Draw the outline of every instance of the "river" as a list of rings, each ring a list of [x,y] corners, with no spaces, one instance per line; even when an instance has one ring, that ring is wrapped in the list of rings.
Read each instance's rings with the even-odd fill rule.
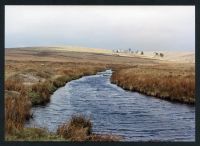
[[[147,96],[134,92],[126,91],[115,85],[110,83],[110,78],[112,74],[112,70],[107,70],[96,75],[86,76],[76,80],[69,82],[64,86],[55,91],[51,97],[51,102],[45,106],[41,106],[33,107],[32,110],[34,118],[27,122],[25,126],[32,127],[45,127],[50,131],[55,132],[59,124],[60,124],[70,119],[71,115],[76,114],[83,114],[91,118],[93,125],[93,133],[114,134],[124,137],[124,141],[148,141],[152,140],[159,141],[195,141],[195,107],[189,105],[170,102],[156,98]]]

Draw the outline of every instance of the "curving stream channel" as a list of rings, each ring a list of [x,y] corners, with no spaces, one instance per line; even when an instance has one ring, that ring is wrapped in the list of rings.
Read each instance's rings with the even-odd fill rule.
[[[106,70],[105,72],[101,72],[96,75],[88,76],[69,82],[64,86],[55,91],[51,98],[51,102],[45,106],[40,106],[32,108],[34,118],[27,122],[25,126],[32,127],[46,127],[50,131],[55,132],[59,124],[60,124],[70,119],[71,115],[78,113],[81,113],[91,117],[93,125],[93,132],[95,133],[114,134],[123,136],[125,141],[147,141],[151,140],[168,141],[195,141],[195,107],[183,104],[174,103],[143,95],[136,92],[132,92],[126,91],[115,85],[110,83],[110,78],[112,74],[112,70]]]

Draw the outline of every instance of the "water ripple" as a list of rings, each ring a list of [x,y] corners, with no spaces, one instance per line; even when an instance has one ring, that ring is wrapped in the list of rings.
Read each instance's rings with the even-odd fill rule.
[[[110,83],[111,69],[96,75],[84,77],[70,82],[56,91],[51,97],[51,101],[46,107],[36,107],[32,109],[34,114],[34,119],[29,121],[25,126],[31,126],[46,127],[51,131],[55,131],[59,124],[63,123],[70,118],[72,114],[82,113],[91,117],[93,124],[93,131],[96,133],[115,134],[123,136],[126,141],[147,141],[151,140],[168,141],[195,141],[195,109],[194,107],[182,104],[173,103],[152,97],[148,97],[135,92],[126,91]]]

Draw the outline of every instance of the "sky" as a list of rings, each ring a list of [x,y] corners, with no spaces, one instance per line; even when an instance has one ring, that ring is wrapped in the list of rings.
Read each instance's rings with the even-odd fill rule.
[[[5,48],[21,47],[42,46],[78,46],[94,48],[115,49],[127,49],[129,48],[147,51],[155,51],[159,50],[166,51],[178,50],[191,51],[195,50],[195,6],[9,6],[11,5],[5,7]]]

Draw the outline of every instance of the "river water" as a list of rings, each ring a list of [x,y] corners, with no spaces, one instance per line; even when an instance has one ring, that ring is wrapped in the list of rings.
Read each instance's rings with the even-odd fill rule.
[[[88,76],[69,82],[63,87],[59,88],[51,97],[51,102],[45,106],[32,107],[34,118],[27,122],[25,126],[32,127],[45,127],[50,131],[55,132],[58,126],[62,123],[70,119],[71,115],[76,114],[83,114],[91,118],[93,125],[93,133],[114,134],[124,137],[124,141],[147,141],[151,140],[160,141],[195,141],[195,107],[183,104],[174,103],[143,95],[136,92],[132,92],[126,91],[115,85],[110,83],[110,78],[112,74],[112,70],[106,70],[108,71],[98,73],[97,75]]]

